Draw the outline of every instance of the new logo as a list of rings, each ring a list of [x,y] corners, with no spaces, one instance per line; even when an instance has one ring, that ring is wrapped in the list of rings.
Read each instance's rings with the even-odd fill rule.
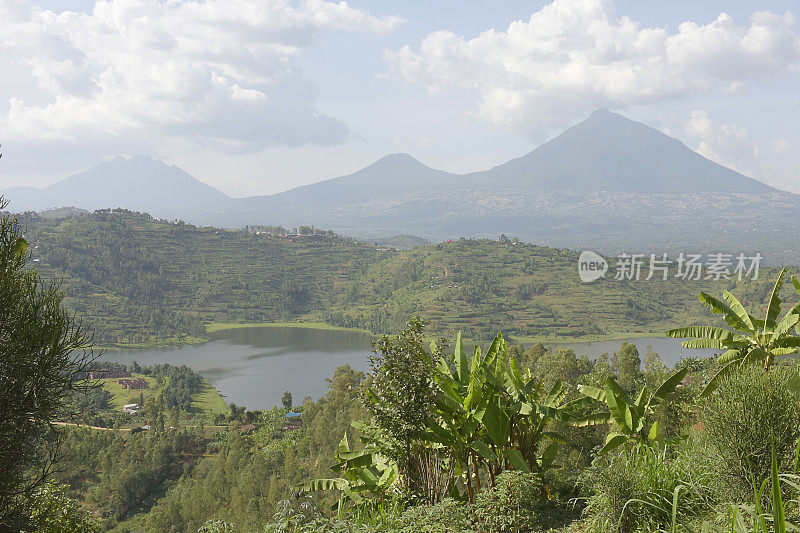
[[[584,251],[579,255],[578,268],[579,277],[583,283],[588,283],[604,277],[608,269],[608,263],[603,257],[592,251]]]

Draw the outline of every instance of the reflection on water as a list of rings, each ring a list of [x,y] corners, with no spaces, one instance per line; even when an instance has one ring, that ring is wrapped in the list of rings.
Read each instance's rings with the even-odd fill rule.
[[[300,403],[306,395],[316,399],[327,391],[325,379],[332,375],[336,367],[347,363],[356,370],[365,370],[368,366],[366,355],[371,351],[370,337],[360,332],[284,327],[255,327],[215,332],[212,341],[200,345],[182,346],[151,350],[107,351],[103,359],[128,364],[134,361],[147,365],[158,364],[187,365],[207,378],[225,395],[227,401],[253,409],[267,409],[280,404],[284,390],[292,392],[295,402]]]
[[[233,344],[267,348],[271,351],[312,352],[348,352],[355,348],[370,348],[369,339],[365,334],[357,331],[330,330],[296,327],[249,327],[230,330],[224,330],[211,335],[215,339],[223,339]]]

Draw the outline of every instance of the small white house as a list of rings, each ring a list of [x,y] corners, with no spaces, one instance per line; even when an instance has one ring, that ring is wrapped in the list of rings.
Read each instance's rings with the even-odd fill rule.
[[[124,405],[122,409],[124,413],[133,414],[138,414],[140,408],[138,404],[132,403],[134,404],[128,404]]]

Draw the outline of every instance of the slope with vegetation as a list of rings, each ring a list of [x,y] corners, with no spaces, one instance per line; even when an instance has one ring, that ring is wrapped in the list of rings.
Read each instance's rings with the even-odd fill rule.
[[[621,352],[613,366],[602,360],[584,366],[567,350],[540,366],[536,363],[548,354],[539,347],[526,353],[508,346],[500,334],[484,354],[477,346],[470,358],[458,337],[449,350],[440,342],[424,348],[421,322],[412,321],[408,330],[395,337],[384,337],[372,362],[372,372],[359,393],[370,416],[351,425],[359,431],[361,446],[353,450],[346,435],[333,458],[336,477],[311,480],[295,486],[303,492],[337,493],[336,514],[328,519],[315,500],[286,500],[274,518],[273,527],[289,531],[520,531],[541,531],[556,527],[600,532],[671,531],[789,531],[800,517],[797,451],[800,444],[800,374],[796,360],[772,359],[770,355],[788,356],[800,347],[797,305],[781,316],[781,273],[768,299],[763,319],[755,317],[728,291],[720,301],[704,293],[700,298],[729,325],[743,326],[738,334],[728,329],[691,326],[671,331],[674,336],[692,337],[686,347],[736,342],[726,361],[686,359],[670,370],[651,358],[643,373],[638,364],[624,364]],[[207,523],[209,528],[242,527],[224,522],[224,513]],[[520,366],[516,356],[533,361],[533,370]],[[562,381],[564,370],[581,368]]]
[[[422,321],[412,320],[408,331],[381,339],[367,376],[343,367],[335,372],[325,397],[294,408],[303,414],[303,428],[281,431],[283,415],[291,405],[258,415],[251,435],[236,431],[237,421],[206,448],[209,453],[141,513],[128,514],[117,530],[257,531],[326,532],[527,532],[555,530],[601,532],[670,531],[788,531],[800,517],[796,452],[800,438],[800,377],[796,361],[777,360],[765,365],[758,343],[738,346],[747,353],[729,369],[724,361],[687,359],[668,369],[653,355],[643,367],[634,346],[625,344],[614,357],[591,361],[563,348],[552,352],[540,345],[527,349],[508,345],[500,334],[486,351],[466,352],[459,337],[451,346],[445,339],[425,347]],[[769,320],[797,322],[797,306],[781,315],[779,298],[769,297],[763,319],[757,318],[729,294],[711,309],[730,322],[747,318],[754,327],[739,334],[762,340]],[[717,328],[678,329],[674,334],[714,340]],[[690,341],[689,346],[711,342]]]
[[[63,219],[47,219],[28,212],[22,219],[36,269],[44,276],[64,280],[65,304],[93,327],[99,344],[133,346],[144,344],[203,341],[209,322],[247,322],[306,321],[366,329],[378,334],[397,330],[414,314],[429,317],[431,335],[452,334],[460,329],[466,337],[486,341],[499,329],[518,342],[549,338],[579,339],[656,333],[680,324],[695,315],[693,292],[715,287],[738,291],[747,302],[762,302],[769,288],[763,269],[760,280],[688,281],[674,277],[674,269],[666,282],[657,278],[646,282],[648,264],[643,265],[641,281],[615,280],[610,270],[606,280],[583,285],[576,274],[578,253],[502,239],[498,240],[461,240],[400,251],[378,248],[309,227],[292,230],[259,226],[231,231],[157,220],[148,215],[116,210],[85,214]]]
[[[205,324],[216,320],[254,322],[275,321],[303,315],[314,309],[330,307],[338,286],[350,275],[378,257],[389,254],[360,243],[308,228],[309,235],[275,236],[253,231],[228,231],[157,220],[147,215],[123,211],[100,211],[93,214],[58,220],[44,219],[29,213],[22,218],[37,269],[45,276],[64,280],[65,303],[93,326],[99,343],[128,345],[145,342],[196,341],[205,335]]]
[[[228,427],[211,435],[201,427],[170,429],[172,412],[162,403],[147,402],[154,423],[150,431],[129,436],[86,429],[69,429],[63,444],[66,453],[54,478],[100,517],[105,528],[120,531],[286,531],[297,532],[594,531],[766,531],[799,517],[795,454],[800,436],[800,375],[794,362],[761,363],[759,344],[739,346],[748,353],[719,379],[711,380],[726,364],[713,360],[685,359],[670,370],[651,353],[644,366],[634,345],[626,344],[613,356],[592,361],[567,349],[550,351],[540,344],[527,349],[507,344],[500,334],[486,351],[466,352],[460,338],[424,346],[424,323],[413,319],[406,333],[381,338],[368,376],[342,366],[331,378],[326,396],[294,407],[288,394],[282,407],[257,413],[235,406],[213,420]],[[729,322],[747,316],[754,327],[739,334],[764,339],[763,324],[728,295],[713,308]],[[781,316],[779,299],[770,296],[764,316],[796,323],[796,306]],[[290,409],[302,413],[302,427],[287,427],[284,417]],[[708,327],[675,332],[699,338],[720,331]]]
[[[635,346],[625,343],[615,355],[591,361],[570,350],[512,346],[498,333],[487,349],[466,352],[461,337],[446,336],[426,347],[424,339],[449,327],[451,306],[466,302],[513,330],[519,327],[504,296],[527,259],[532,265],[521,277],[538,297],[557,287],[573,322],[580,311],[569,298],[603,319],[587,298],[622,296],[643,298],[639,314],[616,320],[656,320],[678,285],[648,282],[583,285],[565,281],[571,253],[500,241],[462,241],[392,254],[307,228],[303,238],[198,228],[155,221],[145,215],[103,212],[71,219],[77,238],[64,237],[66,254],[45,240],[48,231],[66,231],[60,222],[49,222],[29,232],[33,253],[13,218],[0,218],[1,374],[0,456],[6,476],[0,494],[2,527],[43,531],[148,531],[529,532],[556,529],[596,532],[679,531],[788,531],[800,520],[800,479],[797,460],[800,441],[799,304],[782,311],[788,293],[798,299],[800,280],[784,288],[782,270],[774,284],[723,282],[721,300],[701,291],[700,300],[728,326],[712,327],[693,317],[692,325],[669,330],[669,336],[687,338],[684,347],[726,350],[722,356],[706,360],[687,358],[668,369],[651,353],[643,365]],[[188,369],[164,366],[131,369],[162,384],[144,403],[147,431],[60,427],[54,422],[73,411],[100,415],[114,406],[111,393],[82,379],[91,366],[90,340],[65,311],[60,293],[26,266],[31,257],[53,276],[59,267],[76,274],[66,281],[144,308],[160,301],[170,313],[192,313],[204,321],[203,310],[192,298],[240,283],[238,296],[249,296],[249,285],[231,274],[245,268],[238,262],[211,274],[232,241],[241,245],[248,264],[274,283],[275,265],[250,255],[260,246],[284,258],[303,253],[315,266],[295,271],[304,282],[328,280],[345,291],[300,291],[306,304],[328,298],[332,309],[361,314],[386,301],[384,328],[420,307],[442,304],[435,330],[413,317],[404,333],[380,337],[368,376],[343,366],[334,373],[326,396],[295,406],[287,393],[283,407],[260,412],[233,405],[213,416],[192,409],[203,382]],[[350,246],[345,266],[319,252]],[[263,291],[268,312],[287,311],[279,302]],[[466,321],[463,329],[481,334],[483,324]],[[247,314],[251,299],[226,310]],[[170,251],[146,251],[151,238]],[[175,305],[185,298],[196,303],[191,311]],[[453,298],[437,298],[449,289],[464,289]],[[230,302],[213,300],[218,317]],[[293,316],[312,317],[317,310],[310,306]],[[629,309],[633,300],[603,305]],[[553,272],[553,278],[537,278],[543,267]],[[433,273],[452,257],[438,281]]]

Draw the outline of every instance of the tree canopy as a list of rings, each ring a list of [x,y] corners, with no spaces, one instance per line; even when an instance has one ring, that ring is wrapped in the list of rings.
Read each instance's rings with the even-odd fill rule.
[[[27,245],[18,221],[13,216],[5,215],[0,220],[0,469],[4,480],[0,487],[0,526],[17,527],[24,523],[29,497],[45,478],[57,449],[58,435],[53,424],[66,406],[72,391],[89,389],[90,384],[82,374],[94,358],[91,348],[91,335],[62,307],[62,296],[58,282],[45,283],[34,270],[27,267]],[[0,210],[7,204],[0,196]]]

